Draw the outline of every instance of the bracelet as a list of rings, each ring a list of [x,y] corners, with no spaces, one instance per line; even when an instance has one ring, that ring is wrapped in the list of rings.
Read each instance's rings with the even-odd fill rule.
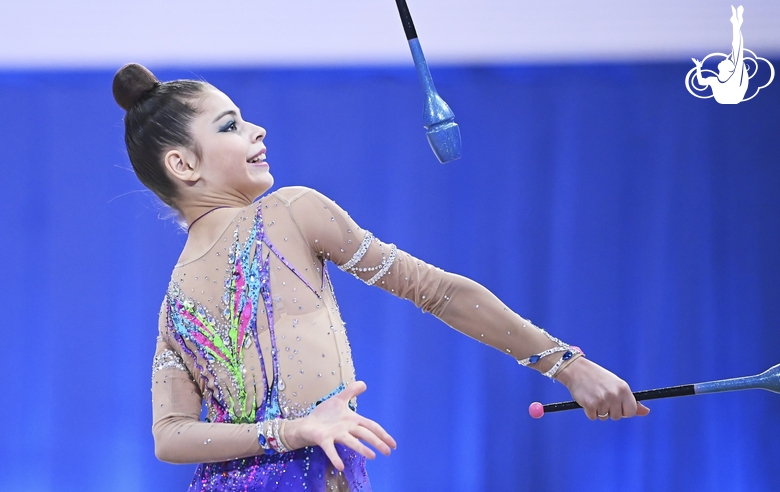
[[[554,375],[555,377],[558,374],[575,360],[581,357],[583,357],[586,355],[577,347],[573,347],[571,348],[579,350],[579,352],[573,352],[572,356],[566,360],[564,360]]]
[[[270,447],[274,453],[279,451],[275,429],[276,426],[278,426],[278,419],[274,419],[276,420],[271,421],[267,429],[266,437]]]
[[[565,363],[567,365],[575,359],[575,356],[583,356],[582,352],[576,347],[570,347],[570,349],[565,352],[561,358],[551,369],[547,371],[544,375],[550,378],[552,378],[563,368]]]
[[[571,346],[554,337],[541,328],[542,333],[546,335],[549,339],[559,346],[547,349],[539,353],[518,361],[520,365],[526,366],[535,364],[543,358],[553,354],[563,352],[561,357],[544,375],[552,379],[560,370],[572,362],[577,358],[584,356],[584,354],[580,348],[575,346]]]
[[[531,365],[537,363],[541,359],[545,357],[554,353],[562,352],[568,350],[568,346],[562,345],[560,346],[551,348],[544,351],[538,354],[533,355],[526,359],[518,360],[518,364],[525,366]]]
[[[286,431],[286,427],[288,422],[287,420],[283,420],[281,425],[280,430],[279,440],[283,447],[289,451],[292,451],[292,449],[289,445],[285,438]]]
[[[279,453],[286,453],[290,451],[284,444],[280,438],[280,428],[283,422],[283,419],[274,419],[270,424],[266,434],[266,437],[270,447],[274,452]]]
[[[273,453],[267,434],[268,433],[266,423],[267,425],[267,421],[258,421],[256,425],[258,436],[258,442],[263,450],[264,450],[265,454],[269,454]]]
[[[542,358],[555,353],[565,351],[569,349],[569,345],[554,337],[548,333],[543,329],[539,328],[541,332],[557,345],[557,347],[553,347],[544,351],[521,360],[517,360],[519,364],[525,366],[531,365],[537,363]]]
[[[286,453],[291,451],[281,438],[283,433],[285,421],[282,419],[273,419],[275,420],[257,422],[256,425],[258,436],[258,442],[266,454],[281,453]]]

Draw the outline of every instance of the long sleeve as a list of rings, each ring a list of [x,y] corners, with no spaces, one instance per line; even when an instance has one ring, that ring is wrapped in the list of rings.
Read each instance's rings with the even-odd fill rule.
[[[196,370],[185,363],[177,348],[176,342],[171,340],[166,328],[166,310],[164,304],[160,316],[160,331],[153,365],[152,386],[153,410],[153,432],[156,456],[161,460],[173,463],[193,463],[216,462],[258,455],[264,453],[258,442],[256,424],[211,423],[199,421],[202,405],[202,389],[195,381],[192,375]]]
[[[397,296],[409,300],[424,311],[431,313],[455,329],[518,359],[523,359],[556,346],[544,332],[512,311],[485,287],[465,277],[444,271],[397,249],[394,245],[383,243],[358,226],[343,209],[318,192],[305,188],[291,188],[278,191],[286,197],[293,217],[310,248],[323,258],[329,260],[368,283],[379,287]],[[556,357],[546,357],[533,367],[544,373],[556,362]]]

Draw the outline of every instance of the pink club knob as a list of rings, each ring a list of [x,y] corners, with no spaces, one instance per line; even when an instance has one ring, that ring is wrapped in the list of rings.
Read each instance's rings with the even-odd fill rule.
[[[542,404],[538,402],[533,402],[529,407],[529,413],[532,418],[537,419],[541,418],[544,414],[544,409]]]

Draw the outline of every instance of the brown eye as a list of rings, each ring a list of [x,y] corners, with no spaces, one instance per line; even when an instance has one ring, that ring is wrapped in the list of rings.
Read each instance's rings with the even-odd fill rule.
[[[229,122],[218,131],[222,132],[232,132],[237,131],[237,127],[236,122],[231,120],[230,122]]]

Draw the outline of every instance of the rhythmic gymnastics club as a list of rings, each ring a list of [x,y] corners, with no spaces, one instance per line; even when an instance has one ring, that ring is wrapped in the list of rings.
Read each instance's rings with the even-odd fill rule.
[[[641,391],[632,393],[638,401],[685,396],[752,389],[763,389],[776,393],[780,393],[780,363],[757,375],[692,384]],[[529,414],[536,419],[541,418],[546,412],[554,412],[582,408],[576,401],[568,401],[543,405],[536,401],[529,406]]]
[[[423,121],[429,143],[438,160],[443,164],[461,158],[461,137],[459,127],[454,121],[455,116],[450,108],[437,92],[429,69],[423,54],[409,10],[405,0],[396,0],[397,5],[403,26],[411,51],[420,82],[426,97],[423,114]]]

